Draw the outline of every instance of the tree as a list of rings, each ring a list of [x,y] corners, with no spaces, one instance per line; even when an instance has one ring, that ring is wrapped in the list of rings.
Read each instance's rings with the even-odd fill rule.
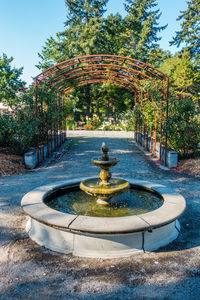
[[[170,77],[170,90],[172,95],[177,97],[180,94],[184,95],[192,99],[194,103],[198,103],[200,99],[199,100],[200,84],[200,74],[197,67],[192,60],[191,56],[189,51],[185,50],[184,51],[184,52],[178,54],[164,61],[160,69]]]
[[[125,27],[124,20],[121,15],[118,13],[114,15],[112,14],[111,14],[105,19],[103,29],[102,27],[102,32],[104,39],[104,52],[101,53],[116,55],[123,55],[122,51],[120,54],[120,49],[122,48],[124,37],[123,39],[123,34],[125,30]]]
[[[66,44],[65,47],[62,47],[61,40],[58,34],[57,33],[56,38],[51,37],[46,40],[45,45],[42,50],[41,53],[38,53],[40,60],[36,67],[41,70],[44,70],[62,61],[66,60],[66,58],[71,58],[72,56]],[[67,39],[65,43],[65,44],[69,43],[69,39]]]
[[[182,21],[181,26],[181,30],[176,32],[176,34],[172,41],[171,40],[170,45],[176,45],[179,47],[180,45],[185,43],[187,48],[190,52],[192,56],[196,59],[196,60],[199,65],[200,51],[200,0],[190,0],[186,2],[188,6],[186,11],[182,11],[180,15],[177,19],[178,21]]]
[[[117,114],[119,114],[128,109],[133,108],[133,100],[131,103],[131,96],[129,92],[124,88],[108,82],[104,82],[101,88],[100,98],[105,100],[101,102],[101,110],[108,119],[111,117],[115,119],[116,122]]]
[[[160,70],[164,73],[170,77],[172,72],[172,71],[175,67],[180,61],[181,59],[179,54],[177,54],[175,55],[165,59],[162,63],[160,67]]]
[[[43,70],[55,64],[65,60],[79,56],[97,54],[104,53],[105,38],[103,32],[102,32],[105,19],[102,17],[105,10],[105,6],[108,0],[85,0],[81,1],[75,0],[65,0],[66,7],[68,13],[64,31],[56,34],[56,38],[51,37],[46,41],[45,45],[42,50],[41,54],[39,54],[40,61],[37,66],[38,68]]]
[[[159,68],[163,62],[173,56],[172,55],[172,54],[168,51],[160,49],[162,48],[157,47],[153,48],[153,49],[149,51],[148,59],[148,63],[156,68]]]
[[[18,89],[26,87],[25,86],[25,82],[20,79],[21,74],[22,76],[23,68],[16,68],[11,66],[12,60],[13,62],[13,57],[8,58],[6,54],[3,53],[2,57],[0,57],[0,102],[1,102],[6,105],[12,107],[15,103],[20,101],[20,99],[17,95]]]
[[[192,61],[191,57],[189,52],[185,50],[181,56],[181,57],[178,63],[177,63],[172,71],[172,83],[175,90],[175,94],[183,94],[189,96],[187,97],[192,97],[194,102],[197,102],[199,97],[198,92],[199,94],[200,88],[200,73],[199,73],[197,68]]]
[[[105,7],[108,1],[109,0],[81,0],[83,1],[75,0],[65,0],[65,3],[68,11],[67,20],[65,23],[66,27],[80,24],[81,23],[88,23],[88,21],[92,18],[96,18],[102,17],[105,12],[106,11],[104,7]]]
[[[128,14],[125,18],[125,24],[127,29],[126,32],[126,50],[124,55],[132,57],[139,59],[143,61],[147,61],[149,53],[154,49],[158,47],[157,43],[162,37],[158,37],[158,33],[166,28],[167,25],[163,26],[159,26],[158,21],[161,15],[159,9],[155,9],[157,5],[156,0],[126,0],[125,9]]]
[[[65,25],[66,30],[58,35],[60,36],[63,42],[61,46],[65,47],[66,38],[69,42],[67,47],[72,51],[74,56],[85,55],[97,54],[102,52],[102,44],[104,44],[104,41],[102,33],[102,28],[104,21],[103,15],[105,11],[105,7],[108,1],[109,0],[87,0],[79,1],[69,0],[65,0],[66,7],[68,12],[67,19]]]

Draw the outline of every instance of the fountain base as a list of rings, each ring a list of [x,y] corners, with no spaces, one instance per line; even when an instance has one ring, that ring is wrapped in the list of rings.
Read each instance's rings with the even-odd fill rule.
[[[100,234],[79,232],[71,232],[62,230],[48,226],[33,219],[29,219],[27,226],[28,233],[31,239],[38,244],[47,248],[53,251],[65,254],[69,254],[70,253],[75,256],[93,258],[98,258],[109,259],[113,258],[126,257],[143,252],[152,251],[156,250],[168,244],[177,238],[180,228],[179,222],[177,220],[163,227],[155,229],[151,232],[145,231],[145,233],[141,232],[131,233]]]

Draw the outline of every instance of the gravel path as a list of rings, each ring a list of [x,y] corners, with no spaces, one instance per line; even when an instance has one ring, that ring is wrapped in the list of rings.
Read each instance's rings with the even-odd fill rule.
[[[73,138],[70,146],[59,160],[53,162],[49,167],[21,175],[1,178],[0,185],[0,299],[4,300],[11,299],[53,299],[167,299],[200,299],[200,179],[172,171],[162,171],[139,151],[131,139],[89,137],[87,138]],[[27,218],[20,207],[20,202],[23,195],[37,186],[56,181],[83,176],[97,175],[99,170],[90,164],[90,159],[94,156],[99,156],[102,141],[106,141],[113,155],[120,159],[120,163],[113,168],[113,176],[129,176],[137,179],[148,180],[166,185],[180,192],[185,198],[187,202],[187,208],[180,220],[182,229],[178,239],[169,245],[153,253],[142,253],[128,258],[107,260],[79,258],[68,255],[62,255],[48,250],[36,244],[29,239],[25,231],[25,226]]]

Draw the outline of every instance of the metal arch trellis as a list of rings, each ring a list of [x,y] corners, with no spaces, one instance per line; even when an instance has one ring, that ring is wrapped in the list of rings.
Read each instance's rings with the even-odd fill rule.
[[[161,154],[163,147],[165,150],[164,164],[166,165],[167,155],[167,130],[164,131],[164,123],[166,123],[168,118],[169,78],[164,73],[150,65],[132,58],[119,56],[101,54],[103,55],[89,55],[66,60],[55,65],[47,69],[35,77],[35,97],[36,117],[39,122],[40,133],[37,137],[37,155],[38,161],[44,157],[46,151],[48,157],[53,148],[61,144],[66,138],[66,116],[64,110],[64,101],[66,94],[73,90],[77,86],[81,86],[94,83],[109,82],[123,87],[129,90],[134,96],[134,101],[136,108],[136,125],[135,123],[136,140],[147,149],[150,135],[151,137],[151,144],[150,149],[154,156],[156,152],[157,138],[159,132],[159,155],[161,160]],[[153,116],[154,126],[149,127],[150,121],[145,109],[146,103],[150,103],[154,109]]]
[[[67,79],[68,83],[70,82],[74,82],[74,79],[76,84],[79,84],[79,81],[85,82],[83,81],[88,81],[94,78],[94,79],[98,80],[99,79],[103,79],[108,82],[112,82],[117,84],[121,83],[122,84],[131,91],[135,90],[136,89],[140,91],[142,94],[142,89],[137,84],[129,80],[126,75],[116,75],[116,73],[108,72],[91,72],[83,74],[77,76],[75,75],[72,76]],[[63,86],[62,82],[57,85],[54,86],[58,89]]]

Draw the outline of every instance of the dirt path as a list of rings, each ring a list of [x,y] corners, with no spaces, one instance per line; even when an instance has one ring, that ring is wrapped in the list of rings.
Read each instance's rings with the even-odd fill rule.
[[[168,171],[162,171],[145,158],[137,148],[132,140],[113,138],[74,138],[70,148],[66,152],[59,161],[52,163],[48,168],[35,172],[30,172],[22,175],[0,178],[0,185],[0,300],[13,299],[119,299],[200,299],[200,184],[200,180],[194,177]],[[112,169],[115,176],[130,176],[134,178],[153,181],[166,185],[180,192],[185,198],[187,202],[187,208],[184,214],[180,219],[182,229],[178,239],[166,247],[154,253],[144,253],[127,258],[109,260],[78,258],[71,255],[61,255],[39,246],[30,240],[25,231],[26,217],[20,207],[20,202],[23,195],[30,190],[40,185],[85,175],[85,169],[89,176],[98,174],[98,169],[92,166],[90,162],[91,157],[99,155],[99,151],[102,141],[106,141],[113,155],[120,159],[120,163]]]

